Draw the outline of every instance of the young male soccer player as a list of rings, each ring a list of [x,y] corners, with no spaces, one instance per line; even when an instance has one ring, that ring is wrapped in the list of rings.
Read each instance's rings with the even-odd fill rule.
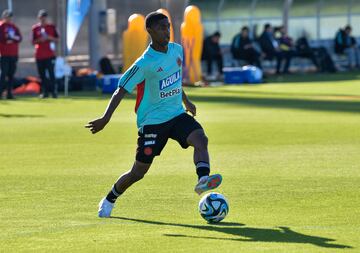
[[[136,158],[132,168],[121,176],[113,186],[108,195],[100,201],[98,213],[99,217],[109,217],[114,206],[115,201],[129,187],[134,183],[142,179],[150,167],[154,157],[160,155],[169,138],[176,140],[183,148],[194,146],[194,159],[198,180],[195,190],[199,195],[203,192],[218,187],[222,180],[221,175],[217,174],[210,176],[209,154],[207,148],[207,138],[200,124],[192,117],[186,113],[182,105],[182,101],[187,111],[196,116],[196,106],[191,103],[182,89],[182,71],[183,51],[181,46],[175,43],[169,43],[170,34],[168,17],[155,11],[146,16],[146,28],[151,37],[152,41],[150,45],[143,54],[125,73],[119,81],[119,87],[114,93],[103,116],[90,122],[86,126],[94,134],[103,129],[109,121],[113,113],[126,93],[130,93],[137,86],[137,97],[135,109],[137,114],[138,136]]]

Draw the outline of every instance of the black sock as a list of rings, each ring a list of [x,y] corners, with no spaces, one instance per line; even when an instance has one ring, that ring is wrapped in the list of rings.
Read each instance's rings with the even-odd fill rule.
[[[106,197],[107,200],[112,203],[115,203],[116,199],[123,193],[118,193],[116,190],[115,185],[114,185],[111,190]]]
[[[198,180],[199,179],[204,176],[208,176],[210,173],[210,167],[209,163],[201,161],[198,161],[196,164],[196,171],[198,176]]]

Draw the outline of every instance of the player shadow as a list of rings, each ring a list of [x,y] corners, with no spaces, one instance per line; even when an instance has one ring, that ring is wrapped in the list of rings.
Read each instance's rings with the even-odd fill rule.
[[[352,248],[351,246],[331,243],[335,241],[334,239],[309,235],[296,232],[287,227],[277,227],[272,229],[266,228],[260,228],[246,227],[245,224],[228,222],[222,222],[217,224],[201,225],[192,225],[175,223],[171,223],[138,219],[122,217],[112,217],[110,218],[142,223],[147,224],[165,226],[169,226],[189,228],[222,233],[239,237],[237,238],[227,238],[211,236],[198,236],[179,234],[165,234],[163,236],[201,239],[221,240],[248,242],[267,242],[292,243],[311,244],[315,246],[327,248],[335,248],[339,249]]]
[[[0,117],[7,118],[40,118],[45,116],[43,115],[27,114],[10,114],[0,113]]]

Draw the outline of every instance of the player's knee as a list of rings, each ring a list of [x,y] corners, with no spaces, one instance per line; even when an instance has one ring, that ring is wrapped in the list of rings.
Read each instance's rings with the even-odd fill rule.
[[[146,172],[142,171],[134,170],[132,170],[130,174],[133,181],[135,181],[135,182],[140,180],[145,176]]]
[[[149,167],[150,166],[146,165],[135,164],[130,173],[131,177],[133,181],[138,181],[142,179],[148,171]]]
[[[202,133],[198,135],[197,140],[195,143],[195,148],[200,149],[207,149],[208,145],[208,137],[204,134],[206,133]]]

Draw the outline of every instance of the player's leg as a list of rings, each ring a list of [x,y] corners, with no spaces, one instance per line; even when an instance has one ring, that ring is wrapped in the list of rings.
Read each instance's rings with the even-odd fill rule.
[[[7,86],[7,75],[6,77],[8,70],[8,65],[7,61],[5,57],[1,57],[1,66],[0,87],[0,98],[1,100],[2,93]]]
[[[276,74],[280,74],[281,72],[281,68],[283,57],[283,56],[282,52],[277,52],[275,53],[276,59]]]
[[[160,155],[161,151],[165,146],[167,142],[169,125],[168,123],[163,123],[164,124],[146,126],[141,129],[138,133],[136,160],[131,170],[121,175],[110,191],[107,196],[102,199],[99,204],[99,209],[98,213],[99,217],[109,217],[114,206],[114,204],[118,197],[122,195],[131,185],[138,181],[142,179],[149,169],[153,161],[154,157]]]
[[[138,181],[142,179],[147,172],[151,165],[151,163],[143,163],[135,160],[133,167],[128,171],[119,177],[119,178],[110,191],[107,196],[102,199],[99,204],[98,217],[110,217],[114,204],[119,196],[123,194],[131,185]]]
[[[42,91],[41,97],[43,98],[47,98],[48,96],[48,84],[46,76],[46,72],[44,64],[44,60],[37,60],[36,63],[40,79],[41,79],[41,93]]]
[[[195,188],[195,190],[199,195],[204,192],[218,187],[221,183],[222,179],[221,175],[216,174],[209,176],[210,172],[210,162],[208,150],[208,139],[203,129],[197,129],[192,131],[188,137],[187,141],[189,145],[194,147],[194,163],[196,167],[196,171],[198,176],[198,183]]]
[[[178,141],[180,145],[184,148],[191,146],[194,148],[194,155],[193,157],[197,175],[198,175],[198,183],[195,188],[195,191],[199,194],[205,191],[216,188],[220,185],[222,180],[221,176],[217,174],[209,176],[210,172],[210,162],[208,150],[208,139],[201,125],[192,117],[185,113],[177,117],[177,120],[172,129],[170,137]]]
[[[14,77],[16,70],[17,57],[9,57],[9,62],[8,79],[7,94],[7,98],[10,99],[14,99],[14,97],[12,93],[14,78]]]
[[[128,171],[121,175],[117,181],[114,185],[112,189],[109,193],[106,198],[109,202],[115,203],[116,199],[128,189],[131,185],[140,180],[143,178],[149,169],[151,165],[151,163],[144,163],[137,161],[135,161],[133,167]]]
[[[218,77],[221,77],[223,74],[223,56],[220,54],[216,56],[216,60],[218,71]]]
[[[57,98],[57,89],[56,85],[55,70],[55,58],[52,58],[47,61],[47,68],[49,75],[49,89],[51,93],[53,98]]]
[[[207,75],[210,76],[212,75],[212,60],[211,56],[209,56],[206,58],[207,70]]]
[[[203,129],[197,129],[193,131],[192,131],[187,138],[187,142],[190,146],[194,147],[194,151],[193,158],[194,163],[197,167],[197,174],[200,179],[203,176],[208,176],[210,172],[210,166],[209,168],[210,160],[209,162],[208,143],[208,139]],[[200,164],[204,164],[204,167],[201,167]]]

